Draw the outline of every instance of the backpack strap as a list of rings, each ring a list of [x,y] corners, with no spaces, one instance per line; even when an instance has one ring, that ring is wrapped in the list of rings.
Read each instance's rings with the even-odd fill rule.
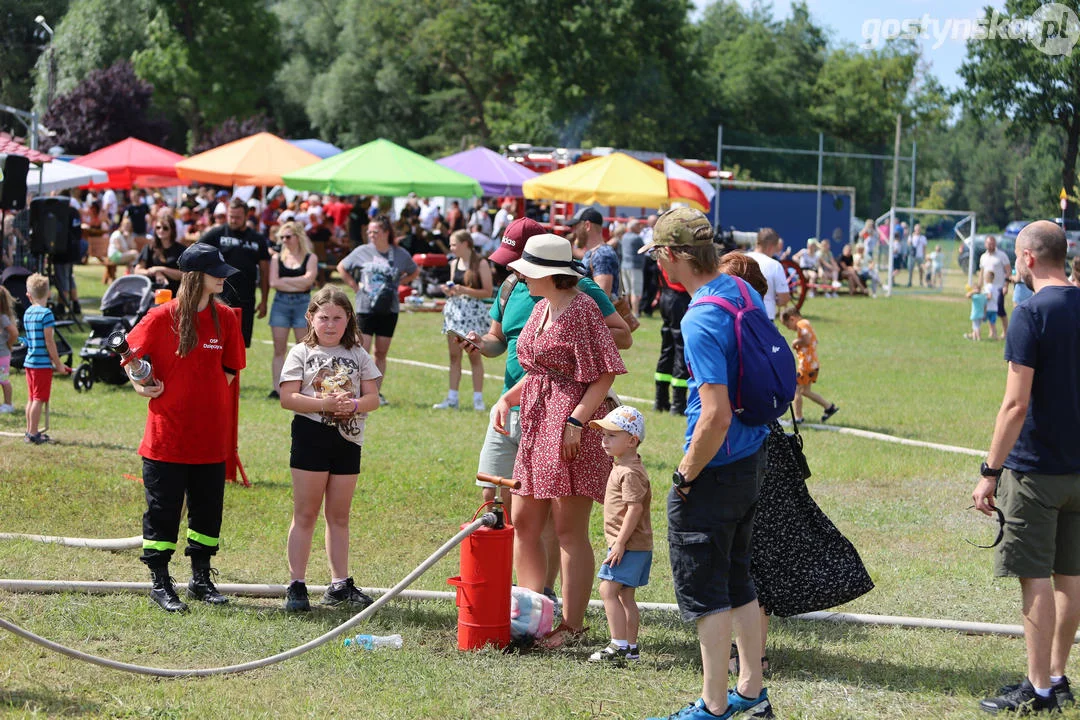
[[[506,306],[511,294],[519,280],[517,274],[511,273],[503,282],[500,287],[498,295],[498,305],[500,318],[504,315]]]

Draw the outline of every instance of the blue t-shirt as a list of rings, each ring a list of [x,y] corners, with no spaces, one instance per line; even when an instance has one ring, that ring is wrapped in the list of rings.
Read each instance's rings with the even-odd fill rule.
[[[690,307],[681,321],[686,366],[691,373],[686,414],[689,419],[683,451],[689,447],[701,410],[699,389],[702,384],[729,385],[728,378],[734,378],[738,365],[733,316],[718,306],[707,302],[694,307],[694,302],[708,295],[726,298],[738,306],[742,305],[741,293],[733,278],[722,274],[693,294]],[[746,426],[733,414],[730,427],[724,442],[717,453],[707,466],[714,467],[725,465],[753,454],[761,447],[768,433],[767,426]],[[750,291],[754,302],[764,310],[764,305],[756,292]],[[752,375],[753,370],[746,367],[746,372]]]
[[[1080,444],[1075,440],[1080,424],[1080,339],[1080,288],[1069,286],[1051,286],[1044,288],[1014,309],[1007,333],[1004,356],[1007,361],[1035,369],[1028,411],[1018,439],[1004,462],[1005,466],[1016,471],[1049,474],[1080,473]]]
[[[971,297],[971,307],[970,320],[985,320],[988,297],[984,292],[978,292]]]
[[[526,373],[518,361],[516,349],[519,334],[527,322],[539,298],[529,295],[527,284],[520,280],[514,287],[506,303],[504,311],[500,311],[498,296],[490,311],[490,317],[495,321],[500,322],[502,331],[507,343],[507,357],[505,365],[503,394],[513,387]],[[603,318],[615,312],[614,307],[601,288],[588,278],[582,278],[578,284],[578,289],[590,296],[597,304]]]
[[[613,279],[610,293],[611,297],[617,298],[619,294],[620,266],[619,258],[613,248],[605,244],[602,244],[585,253],[582,261],[587,269],[587,276],[595,280],[598,275],[611,275]]]
[[[55,323],[54,313],[48,308],[36,305],[31,305],[26,311],[23,319],[25,335],[27,343],[27,352],[24,364],[24,368],[37,369],[43,369],[52,368],[53,366],[45,340],[44,329],[54,327]]]

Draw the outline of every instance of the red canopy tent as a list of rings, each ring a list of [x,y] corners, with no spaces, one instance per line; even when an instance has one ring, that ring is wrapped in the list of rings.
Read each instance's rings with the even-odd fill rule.
[[[84,186],[91,189],[130,189],[134,184],[143,187],[162,187],[188,185],[187,181],[177,178],[175,164],[185,158],[181,155],[143,141],[130,137],[124,140],[73,160],[75,164],[106,171],[109,175],[109,182]]]
[[[11,154],[25,156],[33,163],[40,164],[51,162],[53,158],[49,154],[33,150],[15,140],[9,133],[0,133],[0,154]]]

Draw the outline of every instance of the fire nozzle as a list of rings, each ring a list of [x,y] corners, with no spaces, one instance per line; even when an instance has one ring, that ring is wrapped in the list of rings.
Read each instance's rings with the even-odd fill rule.
[[[121,365],[131,380],[136,383],[143,386],[154,386],[157,382],[153,374],[152,367],[145,359],[138,357],[131,351],[126,339],[126,334],[121,330],[115,330],[107,336],[105,343],[106,348],[121,358]]]

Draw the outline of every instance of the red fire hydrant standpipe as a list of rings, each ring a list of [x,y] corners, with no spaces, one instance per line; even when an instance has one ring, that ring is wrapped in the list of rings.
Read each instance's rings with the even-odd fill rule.
[[[460,553],[460,574],[446,581],[457,588],[456,604],[458,608],[458,650],[475,650],[490,644],[502,649],[511,642],[511,628],[510,621],[514,527],[505,522],[500,493],[496,492],[494,500],[483,505],[477,510],[477,515],[490,504],[497,520],[493,526],[480,528],[462,542]],[[520,482],[478,472],[477,479],[501,487],[515,489],[520,487]]]

